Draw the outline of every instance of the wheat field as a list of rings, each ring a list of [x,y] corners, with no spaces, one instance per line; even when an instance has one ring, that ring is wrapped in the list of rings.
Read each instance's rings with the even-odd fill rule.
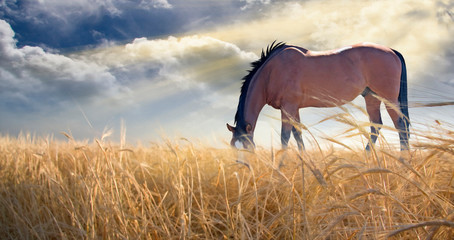
[[[130,146],[123,139],[119,144],[102,139],[91,141],[76,141],[66,132],[67,140],[56,140],[52,137],[42,138],[23,133],[16,137],[0,135],[0,239],[387,239],[452,239],[454,235],[454,133],[441,127],[429,133],[412,133],[420,140],[412,141],[412,151],[402,154],[398,150],[383,143],[370,153],[341,146],[305,152],[302,156],[292,149],[285,152],[259,148],[254,153],[240,152],[245,157],[239,162],[237,152],[229,147],[215,148],[185,139],[168,140],[147,146]],[[330,139],[337,146],[343,143]]]

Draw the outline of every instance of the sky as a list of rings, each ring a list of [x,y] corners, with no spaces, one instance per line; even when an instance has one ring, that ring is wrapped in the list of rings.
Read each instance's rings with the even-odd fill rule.
[[[454,1],[406,1],[394,0],[372,1],[321,0],[303,1],[241,0],[206,1],[197,0],[0,0],[0,134],[15,136],[22,132],[45,136],[63,137],[59,132],[65,132],[80,140],[99,138],[106,132],[112,131],[111,141],[118,141],[123,131],[129,143],[157,141],[167,138],[184,138],[224,147],[231,137],[225,126],[226,122],[232,124],[238,101],[241,79],[266,46],[276,40],[314,50],[334,49],[360,42],[374,42],[397,49],[407,60],[410,113],[414,128],[429,129],[438,122],[450,128],[454,118],[453,107],[416,107],[420,104],[454,101]],[[309,127],[312,134],[321,137],[341,137],[350,127],[333,120],[319,123],[322,119],[343,111],[339,109],[324,109],[308,108],[300,111],[303,124]],[[255,137],[258,146],[279,146],[280,113],[270,107],[265,107],[258,121]],[[367,116],[349,105],[349,114],[360,121],[367,121]],[[387,113],[382,112],[385,124],[391,126]],[[365,106],[360,96],[353,103],[360,106]],[[304,137],[311,144],[310,133]]]

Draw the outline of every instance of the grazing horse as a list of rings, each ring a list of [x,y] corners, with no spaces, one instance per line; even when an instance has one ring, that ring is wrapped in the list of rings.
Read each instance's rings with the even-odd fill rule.
[[[281,110],[282,122],[281,138],[282,148],[287,148],[291,132],[296,140],[300,151],[304,148],[301,131],[294,123],[300,123],[299,109],[306,107],[333,107],[342,105],[351,101],[361,94],[365,99],[367,112],[372,123],[371,128],[371,137],[365,150],[370,150],[371,145],[376,142],[382,122],[380,111],[380,107],[382,100],[386,104],[388,112],[399,134],[401,150],[409,150],[409,117],[408,110],[406,65],[403,57],[398,51],[372,43],[362,43],[335,50],[321,52],[308,50],[300,47],[273,42],[266,50],[262,50],[261,58],[251,64],[252,68],[244,78],[235,119],[236,127],[227,124],[227,128],[234,134],[230,145],[249,149],[254,147],[253,136],[259,113],[265,104]]]

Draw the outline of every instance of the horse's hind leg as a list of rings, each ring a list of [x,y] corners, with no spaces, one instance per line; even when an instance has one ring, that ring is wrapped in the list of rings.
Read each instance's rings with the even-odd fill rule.
[[[400,141],[401,151],[409,150],[409,127],[407,123],[404,119],[405,118],[398,108],[399,108],[399,104],[397,102],[393,102],[391,106],[387,106],[387,110],[394,124],[396,129],[398,130],[399,136]]]
[[[366,103],[366,109],[371,123],[371,134],[370,139],[367,146],[366,147],[366,151],[370,151],[371,147],[371,145],[375,144],[376,141],[379,135],[380,127],[382,125],[382,121],[381,117],[380,110],[381,101],[372,93],[369,93],[365,96],[364,96]]]

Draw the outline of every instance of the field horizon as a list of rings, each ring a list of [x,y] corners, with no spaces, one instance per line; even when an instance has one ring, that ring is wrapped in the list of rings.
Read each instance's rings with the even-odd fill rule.
[[[409,152],[401,153],[394,147],[382,142],[370,152],[348,147],[339,140],[327,139],[339,147],[314,148],[301,155],[292,147],[285,152],[270,148],[259,148],[253,153],[242,151],[243,158],[239,160],[237,151],[229,148],[215,148],[183,138],[144,145],[129,145],[123,136],[118,144],[103,137],[90,141],[77,141],[65,132],[66,141],[37,137],[30,134],[22,134],[16,137],[0,134],[0,238],[5,239],[271,239],[446,239],[453,238],[454,218],[454,132],[440,127],[432,132],[413,133],[416,137]]]

